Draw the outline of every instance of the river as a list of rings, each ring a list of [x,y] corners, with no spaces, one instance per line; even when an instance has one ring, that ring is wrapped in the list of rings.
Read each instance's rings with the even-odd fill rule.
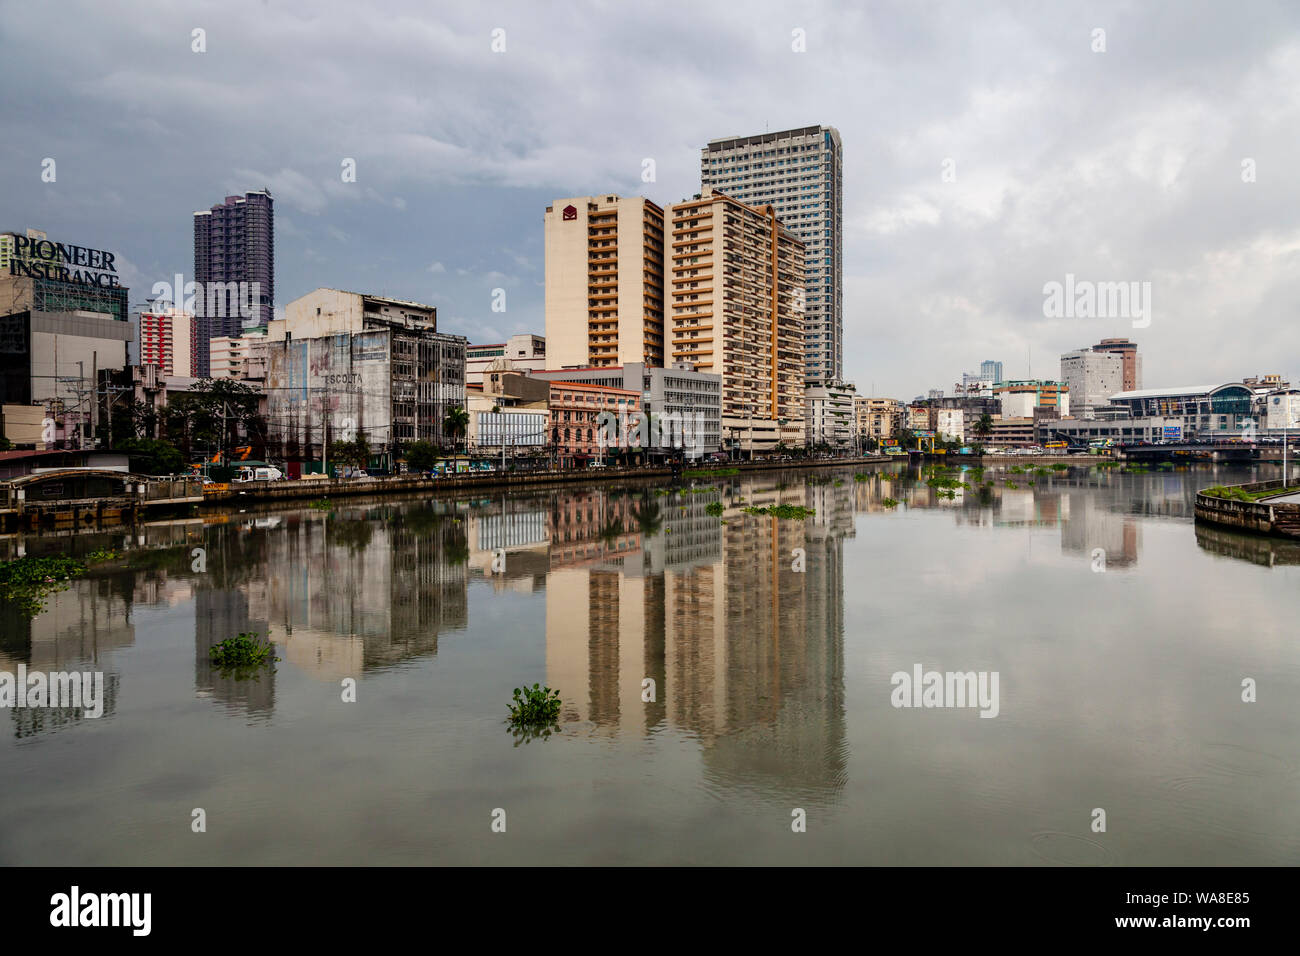
[[[1194,491],[1208,485],[1274,477],[1267,466],[1133,473],[1082,467],[1055,474],[966,476],[951,498],[903,466],[750,474],[686,482],[596,483],[528,493],[404,501],[337,500],[331,507],[279,506],[152,523],[129,534],[3,539],[4,557],[115,548],[123,558],[94,568],[30,620],[9,609],[0,621],[0,671],[103,671],[105,712],[96,720],[75,709],[10,708],[0,714],[0,864],[754,864],[1267,865],[1300,863],[1300,545],[1193,526]],[[898,706],[900,679],[917,671],[996,676],[996,706]],[[551,737],[518,736],[505,723],[513,688],[536,682],[559,690],[562,716]],[[270,637],[281,660],[254,680],[220,673],[208,662],[211,645],[244,631]],[[742,511],[778,503],[816,509],[803,522]]]

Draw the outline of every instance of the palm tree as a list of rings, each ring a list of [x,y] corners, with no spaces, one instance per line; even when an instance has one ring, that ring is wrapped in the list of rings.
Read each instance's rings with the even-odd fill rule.
[[[633,514],[640,532],[647,537],[657,534],[663,525],[659,505],[643,498],[643,503],[634,510]]]
[[[467,433],[469,421],[469,414],[462,406],[449,408],[443,421],[443,430],[446,435],[452,438],[454,444],[457,438],[462,437]]]
[[[982,438],[986,438],[993,432],[993,420],[990,414],[986,413],[981,415],[976,424],[974,430],[977,435]]]

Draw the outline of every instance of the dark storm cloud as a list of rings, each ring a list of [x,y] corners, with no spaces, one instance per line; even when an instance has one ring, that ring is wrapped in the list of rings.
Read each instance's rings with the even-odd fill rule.
[[[1008,373],[1056,375],[1058,353],[1108,335],[1131,335],[1143,345],[1148,385],[1212,381],[1268,370],[1300,376],[1300,329],[1293,316],[1300,287],[1296,128],[1300,128],[1300,12],[1293,3],[1043,4],[477,3],[7,4],[0,25],[7,94],[2,107],[3,228],[31,227],[120,253],[135,293],[192,268],[190,213],[229,194],[269,185],[277,200],[277,298],[282,303],[320,285],[376,291],[438,304],[444,327],[481,341],[524,330],[543,331],[541,210],[555,196],[616,191],[671,203],[698,190],[698,148],[713,137],[820,123],[838,126],[845,144],[845,370],[864,389],[904,397],[951,381],[986,357],[1005,360]],[[1153,318],[1146,330],[1121,320],[1043,318],[1043,285],[1069,273],[1097,281],[1152,281]],[[57,160],[58,182],[40,183],[42,158]],[[492,288],[507,289],[507,312],[490,311]],[[357,161],[357,183],[340,181],[343,159]],[[191,52],[193,29],[206,30],[207,53]],[[655,159],[657,181],[640,181],[644,158]],[[1242,183],[1242,160],[1256,162],[1257,182]],[[791,50],[794,29],[806,31],[807,53]],[[1094,29],[1106,30],[1106,52],[1092,52]],[[505,29],[505,53],[490,49],[496,28]]]

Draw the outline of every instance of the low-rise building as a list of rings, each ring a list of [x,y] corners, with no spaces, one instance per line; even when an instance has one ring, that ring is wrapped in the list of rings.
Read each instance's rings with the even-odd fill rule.
[[[841,451],[851,448],[854,443],[854,406],[855,388],[851,383],[833,382],[823,385],[808,385],[805,391],[806,442],[808,447],[825,446]]]
[[[549,387],[550,447],[559,467],[581,467],[592,462],[614,458],[632,449],[618,449],[617,436],[602,428],[602,413],[613,415],[620,424],[630,421],[641,409],[641,395],[638,391],[601,385],[560,380],[551,382]]]
[[[248,363],[258,345],[265,345],[265,333],[244,333],[238,336],[222,336],[214,337],[209,340],[209,365],[211,378],[227,378],[241,380],[250,377]]]
[[[960,408],[941,408],[936,409],[936,419],[935,430],[938,438],[943,441],[953,441],[962,442],[966,441],[965,412]]]
[[[528,333],[511,336],[505,343],[471,344],[466,348],[466,384],[482,384],[484,374],[489,366],[501,359],[507,359],[512,369],[519,371],[540,371],[546,368],[546,341],[544,336]]]
[[[894,399],[856,396],[854,400],[855,427],[860,440],[864,442],[869,440],[880,441],[893,438],[901,427],[902,413],[901,403]]]
[[[1001,415],[1004,419],[1017,418],[1032,418],[1035,408],[1055,408],[1063,418],[1070,414],[1070,394],[1068,386],[1062,382],[1033,380],[1018,380],[1000,383],[994,387],[994,396],[1000,400]]]
[[[667,424],[665,450],[681,450],[685,458],[697,458],[721,449],[721,403],[722,379],[720,375],[696,371],[692,363],[682,362],[663,368],[633,362],[621,366],[596,368],[548,369],[533,376],[548,381],[566,381],[609,386],[640,392],[641,398],[640,410]]]

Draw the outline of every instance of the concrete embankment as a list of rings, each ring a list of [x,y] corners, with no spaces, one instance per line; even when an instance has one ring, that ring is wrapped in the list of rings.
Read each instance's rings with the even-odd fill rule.
[[[1195,517],[1198,521],[1255,533],[1300,539],[1300,503],[1275,503],[1267,499],[1252,501],[1208,495],[1203,490],[1196,495]],[[1228,486],[1249,493],[1284,490],[1284,484],[1281,479]]]
[[[305,479],[270,482],[246,482],[233,484],[228,491],[205,495],[204,506],[267,501],[357,496],[381,497],[411,494],[440,494],[470,490],[522,490],[559,485],[652,478],[672,478],[675,472],[666,466],[624,469],[602,468],[594,469],[513,473],[494,472],[433,478],[410,476],[364,479]],[[870,456],[858,458],[796,460],[775,463],[761,462],[722,463],[714,467],[701,466],[701,471],[737,470],[742,473],[884,464],[896,460],[897,456]]]

